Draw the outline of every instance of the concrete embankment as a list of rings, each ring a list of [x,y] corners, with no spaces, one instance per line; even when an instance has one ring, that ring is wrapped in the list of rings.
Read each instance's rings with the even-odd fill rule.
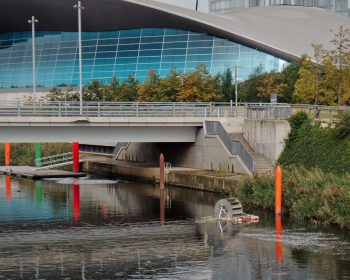
[[[246,177],[242,175],[222,172],[188,168],[173,167],[170,169],[166,170],[166,184],[176,186],[218,192],[232,192],[239,182]],[[94,160],[86,160],[82,165],[82,170],[87,173],[114,178],[119,178],[153,183],[157,183],[159,179],[159,168],[148,164],[124,161],[109,161]]]

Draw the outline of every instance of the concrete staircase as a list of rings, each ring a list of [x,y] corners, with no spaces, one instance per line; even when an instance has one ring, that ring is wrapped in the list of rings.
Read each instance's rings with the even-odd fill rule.
[[[272,162],[271,162],[262,154],[257,153],[250,145],[245,138],[244,139],[243,133],[231,133],[229,134],[232,140],[236,141],[240,141],[241,143],[252,157],[254,162],[254,172],[260,174],[272,174],[273,170]]]

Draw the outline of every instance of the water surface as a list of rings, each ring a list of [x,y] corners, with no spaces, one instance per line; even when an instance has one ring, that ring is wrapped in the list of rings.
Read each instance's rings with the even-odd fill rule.
[[[215,222],[202,222],[201,218],[213,215],[214,203],[222,197],[217,194],[178,188],[167,188],[164,193],[160,193],[159,189],[151,185],[124,181],[90,180],[30,181],[0,176],[0,279],[245,279],[350,279],[350,239],[346,232],[311,228],[282,221],[282,225],[275,225],[273,217],[267,213],[258,213],[261,217],[261,222],[255,224],[233,225],[223,223],[219,225]]]

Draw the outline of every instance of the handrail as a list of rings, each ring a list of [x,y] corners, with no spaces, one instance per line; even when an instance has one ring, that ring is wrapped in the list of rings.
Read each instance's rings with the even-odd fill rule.
[[[73,160],[73,156],[72,152],[70,152],[66,153],[58,154],[40,158],[36,158],[35,161],[35,165],[39,167],[45,167],[58,164],[70,162]]]
[[[318,115],[321,120],[328,118],[330,123],[335,119],[340,112],[349,111],[350,106],[324,106],[300,104],[294,104],[292,105],[284,103],[273,104],[269,103],[239,103],[237,107],[231,102],[125,102],[83,101],[82,116],[80,113],[80,105],[78,101],[37,101],[37,102],[21,100],[15,101],[0,101],[0,116],[17,117],[72,117],[76,116],[93,117],[186,117],[193,117],[209,119],[214,118],[228,118],[241,117],[257,119],[287,119],[294,113],[301,110],[315,116],[316,109],[322,113]]]
[[[115,147],[114,149],[113,156],[116,160],[118,158],[123,149],[127,149],[130,143],[126,142],[118,142]]]
[[[237,155],[248,169],[250,172],[254,172],[255,168],[255,166],[253,158],[240,141],[236,140],[232,140],[231,138],[222,125],[219,121],[205,121],[205,126],[207,135],[217,136],[219,138],[231,155]]]

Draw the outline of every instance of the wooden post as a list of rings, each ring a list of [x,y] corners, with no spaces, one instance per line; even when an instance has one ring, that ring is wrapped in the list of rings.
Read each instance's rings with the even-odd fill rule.
[[[9,143],[5,143],[5,165],[8,166],[11,164],[11,144]]]
[[[165,221],[165,191],[164,189],[160,189],[160,224],[163,225],[164,225]]]
[[[164,188],[164,156],[161,152],[160,159],[160,175],[159,179],[160,185],[160,189],[163,190]]]
[[[281,167],[278,165],[277,165],[275,173],[275,214],[277,215],[281,215],[282,207],[282,174]]]

